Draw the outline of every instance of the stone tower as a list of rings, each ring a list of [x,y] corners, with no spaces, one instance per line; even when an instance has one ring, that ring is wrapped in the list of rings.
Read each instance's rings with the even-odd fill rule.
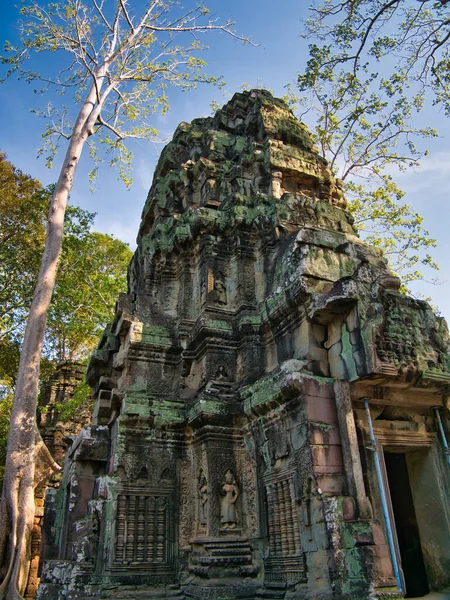
[[[66,462],[64,484],[47,498],[46,554],[38,598],[84,600],[88,598],[285,599],[397,598],[418,589],[413,576],[423,569],[419,587],[438,590],[450,584],[450,540],[449,471],[443,451],[447,425],[445,400],[450,384],[447,328],[425,303],[398,294],[399,283],[378,251],[364,244],[355,233],[341,187],[314,146],[306,127],[295,119],[284,103],[263,90],[238,94],[213,117],[181,124],[161,155],[144,209],[135,254],[129,269],[129,292],[118,299],[115,318],[92,357],[87,377],[96,398],[92,424],[74,442]],[[404,525],[397,504],[412,506],[420,555],[411,568],[402,536]],[[386,502],[391,514],[390,527],[382,510]],[[368,434],[372,423],[375,441]]]

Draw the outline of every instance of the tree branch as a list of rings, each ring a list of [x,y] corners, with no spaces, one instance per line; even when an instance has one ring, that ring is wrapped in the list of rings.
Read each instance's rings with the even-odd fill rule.
[[[134,33],[134,27],[128,12],[126,8],[126,0],[119,0],[120,5],[126,21],[132,33],[133,31]]]

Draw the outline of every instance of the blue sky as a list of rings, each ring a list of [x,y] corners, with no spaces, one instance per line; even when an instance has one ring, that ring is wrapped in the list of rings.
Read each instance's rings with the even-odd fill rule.
[[[157,116],[152,124],[159,130],[162,138],[170,138],[178,123],[211,114],[211,100],[222,103],[245,83],[253,87],[267,87],[277,95],[284,95],[286,83],[294,83],[307,58],[307,44],[301,37],[302,21],[307,15],[308,2],[296,0],[211,0],[207,3],[213,14],[223,21],[230,16],[236,23],[236,31],[260,43],[259,47],[244,46],[223,34],[212,35],[206,39],[210,49],[203,55],[210,73],[224,76],[226,87],[221,91],[207,85],[185,94],[177,91],[170,94],[171,111],[163,117]],[[414,292],[430,296],[446,318],[450,321],[450,266],[448,258],[450,254],[450,206],[448,200],[450,188],[450,122],[438,111],[429,107],[424,115],[429,125],[437,127],[441,137],[429,143],[430,155],[422,161],[422,167],[399,175],[399,184],[407,193],[405,200],[425,217],[425,226],[438,241],[439,246],[433,254],[441,268],[440,273],[428,272],[430,279],[437,275],[443,283],[439,287],[422,283],[414,285]],[[95,227],[100,231],[111,233],[134,246],[142,209],[152,179],[153,169],[164,144],[142,141],[133,145],[134,153],[134,182],[131,191],[127,191],[114,172],[105,166],[100,169],[95,195],[90,192],[87,174],[91,166],[86,151],[82,157],[71,196],[71,203],[97,213]],[[62,153],[55,161],[55,167],[51,170],[46,169],[43,158],[37,160],[36,155],[44,128],[43,120],[30,113],[30,108],[35,107],[37,100],[30,85],[11,80],[0,86],[0,148],[13,164],[46,184],[55,181],[62,158]],[[17,9],[10,3],[2,7],[2,19],[0,25],[0,40],[13,40],[16,35]],[[185,6],[192,6],[191,0],[185,0]]]

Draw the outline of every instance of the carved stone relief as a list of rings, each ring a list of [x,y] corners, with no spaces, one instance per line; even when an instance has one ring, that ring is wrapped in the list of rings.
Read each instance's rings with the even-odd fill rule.
[[[239,489],[232,471],[228,470],[224,476],[222,488],[221,513],[221,521],[222,529],[234,529],[239,521],[239,517],[236,503],[239,496]]]

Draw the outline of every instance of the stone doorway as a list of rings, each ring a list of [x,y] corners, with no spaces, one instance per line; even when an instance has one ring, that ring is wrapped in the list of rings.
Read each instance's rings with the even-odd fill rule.
[[[397,538],[406,591],[405,598],[417,598],[425,596],[430,591],[429,587],[422,550],[419,530],[408,471],[406,454],[402,452],[385,452],[384,455],[387,479],[389,488]]]

